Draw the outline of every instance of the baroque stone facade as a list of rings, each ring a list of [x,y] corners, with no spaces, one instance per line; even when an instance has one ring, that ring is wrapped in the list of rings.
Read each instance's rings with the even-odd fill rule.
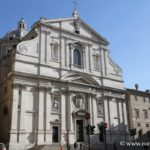
[[[109,42],[78,17],[77,9],[75,10],[72,17],[59,19],[46,19],[42,18],[33,25],[31,31],[24,35],[23,40],[21,36],[16,43],[13,42],[17,40],[17,36],[12,39],[8,38],[9,34],[0,41],[1,74],[0,91],[2,96],[6,86],[8,90],[6,96],[1,99],[0,104],[1,110],[6,107],[9,111],[5,118],[7,118],[5,125],[1,125],[0,129],[2,134],[7,123],[7,128],[6,135],[0,134],[0,139],[6,139],[9,143],[10,150],[21,150],[38,145],[50,145],[54,143],[62,143],[62,144],[87,141],[87,136],[84,127],[89,123],[96,126],[95,133],[91,138],[92,144],[100,144],[98,137],[99,130],[97,124],[103,121],[108,122],[107,138],[108,142],[112,143],[126,138],[127,124],[127,118],[125,92],[123,84],[121,68],[110,58],[108,48]],[[5,61],[10,61],[10,66],[6,72],[4,66]],[[88,111],[91,116],[88,123],[85,118],[85,115]],[[5,51],[7,50],[7,46],[11,46],[9,58]],[[4,121],[4,113],[1,112],[0,121]],[[23,24],[23,29],[25,29]]]

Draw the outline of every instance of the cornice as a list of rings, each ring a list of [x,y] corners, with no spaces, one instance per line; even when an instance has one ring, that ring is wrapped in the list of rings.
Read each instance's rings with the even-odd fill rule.
[[[75,33],[61,28],[61,29],[58,27],[57,27],[43,23],[40,23],[40,24],[49,28],[51,28],[58,31],[62,31],[66,33],[71,34],[73,36],[77,37],[78,39],[78,37],[92,41],[100,44],[108,45],[108,43],[107,42],[99,41],[93,39],[80,34],[77,34]]]

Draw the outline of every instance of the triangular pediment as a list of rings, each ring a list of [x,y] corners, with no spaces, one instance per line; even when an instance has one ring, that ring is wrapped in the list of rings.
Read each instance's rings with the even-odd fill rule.
[[[77,78],[76,78],[71,81],[82,84],[93,84],[89,81],[87,81],[81,77]]]
[[[43,23],[52,27],[54,27],[60,29],[60,21],[61,23],[61,29],[67,32],[67,31],[69,32],[73,32],[74,34],[74,21],[78,18],[71,17],[70,18],[58,19],[54,19],[44,20]],[[80,18],[78,19],[80,22],[80,35],[83,36],[90,38],[94,40],[100,41],[106,44],[108,44],[108,41],[98,33],[91,27],[87,24],[81,19]]]
[[[62,80],[64,80],[69,82],[81,84],[85,85],[98,86],[99,84],[95,79],[88,75],[76,74],[72,73],[74,74],[68,74],[62,77]]]

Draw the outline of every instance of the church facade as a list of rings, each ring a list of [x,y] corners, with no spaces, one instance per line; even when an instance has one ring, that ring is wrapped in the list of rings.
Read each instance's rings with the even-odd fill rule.
[[[23,150],[24,148],[33,147],[37,145],[51,145],[55,143],[59,143],[64,144],[68,143],[72,144],[75,142],[87,142],[87,137],[85,127],[88,123],[95,126],[95,134],[91,138],[91,142],[94,144],[99,143],[98,133],[99,133],[97,124],[103,121],[108,123],[107,136],[107,141],[110,142],[118,141],[122,139],[126,139],[127,123],[127,118],[125,92],[122,77],[122,72],[120,67],[110,58],[108,48],[109,42],[83,21],[79,17],[77,10],[75,10],[71,18],[49,19],[42,18],[33,25],[31,31],[26,32],[25,22],[22,20],[19,24],[19,28],[22,32],[17,40],[16,32],[10,33],[6,36],[0,42],[1,49],[0,54],[1,58],[0,65],[1,71],[0,94],[3,95],[1,101],[0,99],[1,114],[0,120],[6,122],[0,125],[1,139],[6,139],[9,143],[10,150]],[[87,121],[84,115],[88,112],[91,118]],[[3,67],[6,63],[10,66],[6,68]],[[9,52],[7,47],[10,47]]]

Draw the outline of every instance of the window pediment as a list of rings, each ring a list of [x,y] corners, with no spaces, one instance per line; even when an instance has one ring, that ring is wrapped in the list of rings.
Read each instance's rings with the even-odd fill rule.
[[[71,41],[67,44],[70,44],[72,47],[73,48],[77,47],[80,48],[84,49],[86,45],[84,42],[78,41]]]

